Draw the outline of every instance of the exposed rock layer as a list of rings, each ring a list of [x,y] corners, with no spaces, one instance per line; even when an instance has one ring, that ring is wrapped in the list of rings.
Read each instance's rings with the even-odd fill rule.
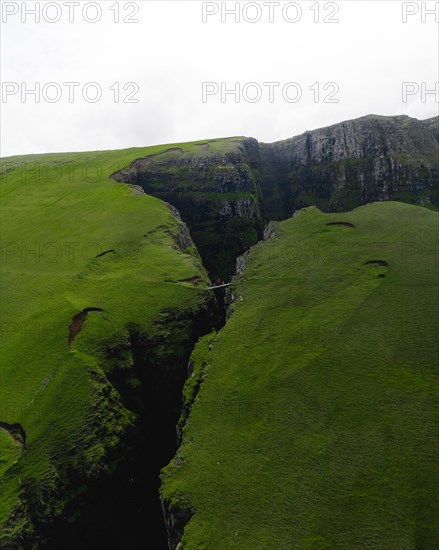
[[[272,144],[261,144],[261,170],[265,212],[269,219],[284,219],[296,210],[306,206],[315,205],[326,211],[344,211],[373,201],[396,200],[423,205],[439,205],[438,187],[439,175],[438,144],[438,118],[421,121],[404,116],[387,117],[367,116],[303,134],[294,138]]]

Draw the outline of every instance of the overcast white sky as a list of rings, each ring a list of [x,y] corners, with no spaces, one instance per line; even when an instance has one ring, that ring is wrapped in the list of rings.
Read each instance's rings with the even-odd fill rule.
[[[307,2],[292,3],[284,13],[286,1],[279,1],[279,6],[259,2],[259,15],[254,2],[241,1],[239,23],[230,15],[221,23],[222,3],[209,2],[203,9],[217,12],[202,20],[203,2],[198,0],[117,2],[113,0],[95,3],[82,1],[76,6],[62,2],[2,2],[1,73],[2,83],[1,112],[1,155],[122,148],[226,136],[245,135],[269,142],[293,136],[305,131],[371,113],[386,115],[405,114],[423,119],[439,114],[437,99],[432,93],[422,97],[422,85],[432,90],[438,80],[438,15],[421,13],[423,9],[432,10],[438,2],[410,2],[405,11],[416,12],[403,23],[403,3],[398,0],[387,1]],[[220,93],[202,99],[202,82],[225,83],[230,89],[237,82],[243,87],[251,81],[259,85],[242,89],[239,103],[229,94],[222,103]],[[124,85],[130,82],[137,84],[136,103],[122,102],[133,86],[124,91]],[[414,82],[406,103],[402,99],[402,82]],[[40,85],[39,104],[31,94],[22,97],[22,93],[35,87],[36,82]],[[103,97],[93,104],[83,99],[83,90],[91,100],[98,88]],[[265,82],[277,82],[272,103]],[[66,82],[76,82],[71,103]],[[327,103],[322,100],[337,89],[333,97],[339,103]],[[254,98],[259,88],[263,92],[260,100],[252,103],[246,100]],[[297,86],[285,88],[288,101],[282,95],[283,87],[292,81]],[[40,22],[23,7],[29,10],[36,7]],[[300,87],[302,96],[297,102],[291,103]],[[119,86],[120,102],[115,101],[116,82]],[[124,23],[123,18],[138,19],[138,23]],[[102,13],[95,23],[85,21],[97,19],[98,7]],[[324,17],[339,23],[323,23]],[[227,2],[227,7],[232,9],[236,2]],[[260,22],[247,22],[259,16]],[[96,87],[84,87],[93,81]],[[120,22],[115,22],[118,10]]]

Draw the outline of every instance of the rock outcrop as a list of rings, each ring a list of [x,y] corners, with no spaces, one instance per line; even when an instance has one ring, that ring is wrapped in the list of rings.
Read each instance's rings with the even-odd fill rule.
[[[184,151],[180,148],[171,148],[163,153],[136,160],[127,168],[112,175],[116,180],[140,186],[146,193],[156,196],[176,207],[189,227],[194,241],[204,261],[205,266],[215,280],[219,275],[223,279],[229,279],[234,272],[235,258],[258,241],[262,234],[263,220],[259,172],[259,156],[257,140],[239,138],[227,140],[213,140],[205,143],[192,145],[189,149]]]
[[[438,184],[439,178],[438,143],[438,117],[422,121],[405,116],[388,117],[371,115],[302,134],[294,138],[272,144],[260,144],[262,185],[265,212],[269,219],[284,219],[300,208],[315,205],[325,211],[344,211],[373,201],[396,200],[428,206],[439,206]]]

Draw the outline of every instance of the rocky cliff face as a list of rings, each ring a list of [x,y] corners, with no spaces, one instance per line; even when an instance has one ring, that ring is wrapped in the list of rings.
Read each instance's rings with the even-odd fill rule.
[[[282,219],[305,206],[316,205],[324,211],[337,211],[348,210],[365,203],[384,200],[398,200],[428,206],[439,206],[437,185],[439,180],[438,144],[438,118],[421,121],[404,116],[386,117],[372,115],[306,133],[294,138],[272,144],[260,144],[262,162],[261,171],[266,214],[271,219]]]
[[[141,186],[146,193],[151,194],[171,204],[178,209],[190,228],[192,236],[204,261],[205,266],[213,278],[221,277],[227,280],[234,272],[235,258],[258,241],[262,233],[263,223],[258,148],[257,140],[238,138],[227,140],[213,140],[205,143],[195,144],[185,150],[181,148],[172,148],[163,153],[136,160],[130,167],[114,174],[116,180]]]
[[[136,160],[131,166],[113,175],[115,179],[140,186],[147,192],[175,205],[188,225],[211,276],[227,278],[233,273],[235,259],[261,238],[263,227],[267,220],[283,220],[302,207],[314,205],[325,211],[341,211],[348,210],[369,202],[388,200],[408,202],[434,208],[439,208],[439,169],[438,150],[439,128],[438,117],[422,121],[405,116],[388,117],[371,115],[305,133],[293,138],[271,144],[259,143],[253,138],[235,138],[192,144],[184,149],[172,148],[163,153]]]

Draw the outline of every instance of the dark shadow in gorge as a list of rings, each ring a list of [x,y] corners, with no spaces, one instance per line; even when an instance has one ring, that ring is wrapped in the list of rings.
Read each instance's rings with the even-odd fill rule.
[[[123,457],[112,457],[120,462],[111,476],[91,481],[78,478],[74,471],[68,472],[69,482],[86,488],[80,499],[73,499],[63,518],[49,528],[41,527],[41,531],[50,541],[42,547],[49,550],[106,549],[145,549],[164,550],[168,548],[166,530],[159,496],[160,470],[170,462],[177,450],[176,426],[182,410],[182,390],[188,374],[187,369],[192,350],[199,337],[222,324],[217,305],[212,300],[211,307],[206,307],[193,318],[179,317],[171,311],[160,323],[154,337],[141,332],[137,327],[130,327],[130,344],[109,348],[107,361],[108,367],[107,376],[112,385],[118,390],[126,407],[137,414],[135,430],[130,434],[122,451]],[[79,508],[82,512],[76,517]],[[68,518],[75,520],[70,524]]]
[[[217,332],[221,330],[224,326],[226,322],[227,307],[225,302],[226,288],[213,289],[218,306],[218,313],[217,322],[215,328]]]

